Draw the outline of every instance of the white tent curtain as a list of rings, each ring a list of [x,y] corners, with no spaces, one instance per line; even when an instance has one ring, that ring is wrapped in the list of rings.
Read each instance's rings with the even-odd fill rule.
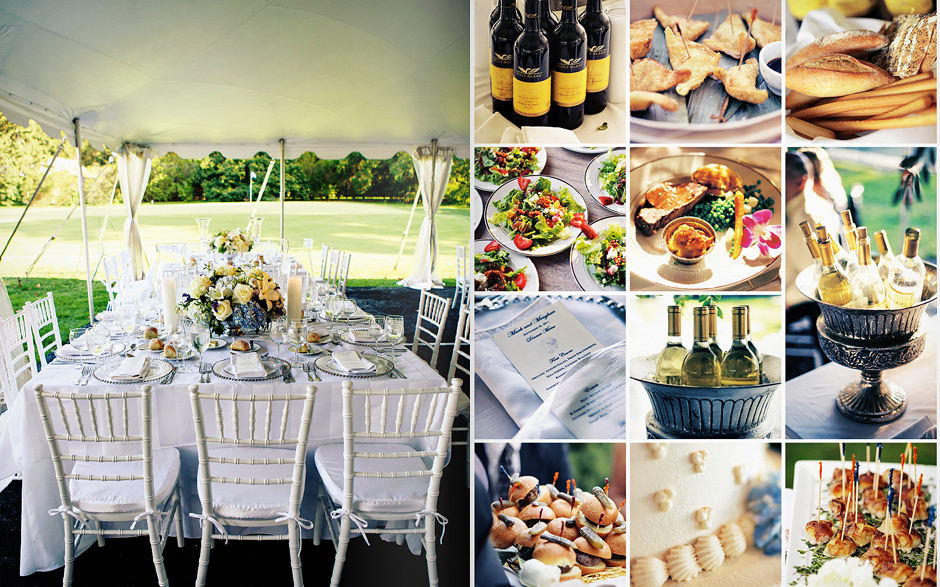
[[[126,144],[119,151],[117,155],[119,181],[127,215],[124,227],[124,240],[131,257],[133,272],[133,279],[138,280],[145,278],[147,263],[138,226],[137,215],[144,196],[151,172],[152,160],[153,155],[149,148]]]
[[[453,148],[434,145],[418,147],[413,154],[413,159],[425,214],[414,251],[414,266],[409,276],[398,282],[399,285],[419,289],[426,289],[442,287],[444,282],[436,273],[436,263],[438,251],[438,241],[434,218],[445,194],[450,175],[454,153]]]

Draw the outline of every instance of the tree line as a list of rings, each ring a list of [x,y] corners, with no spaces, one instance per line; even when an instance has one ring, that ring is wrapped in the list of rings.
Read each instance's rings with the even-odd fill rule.
[[[357,151],[340,160],[321,158],[309,152],[296,159],[285,161],[285,193],[288,200],[335,200],[358,199],[409,202],[414,198],[418,185],[410,153],[400,152],[388,160],[367,159]],[[252,196],[256,199],[271,159],[269,155],[260,152],[250,159],[228,159],[216,152],[202,159],[182,159],[172,152],[154,159],[145,198],[146,202],[245,202],[249,199],[250,173],[255,173]],[[25,205],[38,184],[47,164],[60,142],[46,135],[33,120],[28,127],[20,127],[0,115],[0,206]],[[81,149],[85,173],[86,201],[91,204],[107,204],[117,175],[117,165],[107,148],[96,149],[86,141]],[[35,203],[49,205],[73,205],[79,201],[73,166],[61,165],[46,177]],[[469,204],[469,160],[455,157],[443,204],[460,206]],[[278,200],[279,167],[276,162],[262,200]],[[75,160],[75,148],[67,143],[59,158]],[[119,187],[114,199],[121,202]]]

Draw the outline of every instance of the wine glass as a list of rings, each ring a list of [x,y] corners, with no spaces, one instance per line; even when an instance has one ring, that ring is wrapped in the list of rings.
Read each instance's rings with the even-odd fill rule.
[[[354,300],[343,297],[343,303],[342,314],[345,319],[345,324],[347,335],[348,337],[351,329],[352,317],[355,316],[358,310],[358,306]]]
[[[335,338],[337,334],[337,320],[341,318],[344,306],[344,299],[340,293],[333,293],[327,300],[327,312],[330,319],[330,327],[331,335]]]
[[[96,330],[92,329],[85,337],[88,350],[90,351],[95,358],[94,362],[95,366],[95,369],[97,369],[101,355],[104,354],[108,347],[110,342],[110,337],[105,330]]]
[[[299,356],[299,349],[302,344],[306,343],[307,329],[304,321],[291,321],[288,332],[288,341],[292,346],[294,354],[294,358],[290,363],[294,366],[302,366],[302,361]]]
[[[129,349],[129,335],[136,329],[138,321],[138,315],[136,306],[131,303],[124,303],[118,311],[117,322],[123,334],[123,341],[126,349]]]
[[[269,335],[272,341],[277,347],[278,358],[280,355],[280,346],[287,340],[289,327],[287,319],[282,317],[272,321],[270,326]]]
[[[192,331],[192,341],[193,347],[199,354],[199,363],[203,363],[203,353],[207,349],[211,339],[211,334],[207,324],[194,324]]]
[[[376,342],[380,341],[384,333],[384,317],[372,315],[367,326],[367,332]]]
[[[179,327],[175,333],[169,339],[177,351],[177,368],[179,373],[191,373],[195,371],[191,367],[187,367],[184,358],[193,350],[192,335],[192,324],[186,325],[184,320],[181,320]]]
[[[395,347],[404,340],[404,318],[400,315],[390,315],[385,318],[385,337],[392,345],[390,349],[393,365],[397,357],[397,350]]]

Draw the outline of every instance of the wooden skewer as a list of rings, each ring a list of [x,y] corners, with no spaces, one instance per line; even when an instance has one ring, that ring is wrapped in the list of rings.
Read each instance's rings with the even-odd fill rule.
[[[916,507],[918,502],[923,476],[921,475],[917,486],[915,495],[915,499],[912,510],[910,514],[910,520],[909,532],[911,532],[913,527],[914,521],[914,517],[916,514]]]
[[[734,26],[733,21],[730,0],[727,0],[728,12],[728,18],[731,29],[732,36],[736,35],[735,34]]]
[[[906,453],[901,455],[901,465],[899,478],[898,485],[898,510],[899,514],[901,513],[902,503],[901,499],[903,491],[904,483],[904,468],[906,457]]]
[[[691,21],[692,18],[696,7],[697,7],[698,1],[699,0],[695,0],[689,13],[689,16],[687,17],[687,21]]]
[[[743,61],[745,54],[745,49],[747,42],[748,35],[746,31],[742,31],[741,36],[741,41],[739,45],[739,55],[740,53],[738,65],[740,67]]]
[[[924,581],[925,573],[927,565],[927,556],[929,552],[930,544],[930,540],[932,527],[928,527],[927,537],[925,543],[924,558],[921,566],[921,570],[920,579],[922,583]],[[935,553],[935,559],[936,557],[936,551]]]
[[[775,3],[772,15],[772,26],[776,26],[776,13],[778,9],[779,5],[779,1],[777,2],[775,2]]]
[[[818,499],[817,518],[816,517],[817,524],[820,520],[821,508],[821,496],[823,480],[822,479],[822,460],[819,463],[819,494]]]
[[[692,56],[690,52],[686,41],[680,27],[679,23],[677,21],[676,25],[676,29],[679,36],[682,41],[688,57],[690,60]]]
[[[937,118],[936,109],[932,107],[915,112],[911,115],[906,117],[874,120],[844,121],[829,121],[817,120],[816,123],[820,126],[835,132],[858,132],[862,131],[916,127],[936,124]]]
[[[870,473],[871,472],[870,461],[870,445],[866,445],[866,471]]]

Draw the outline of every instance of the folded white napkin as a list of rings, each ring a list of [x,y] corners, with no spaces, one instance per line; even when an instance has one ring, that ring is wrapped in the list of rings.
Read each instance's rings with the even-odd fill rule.
[[[349,333],[350,340],[357,342],[376,342],[376,338],[369,334],[369,332],[365,330],[350,330]]]
[[[75,347],[72,344],[68,343],[59,348],[59,352],[62,356],[71,357],[91,357],[95,355],[88,350],[82,350]],[[112,352],[116,346],[121,343],[112,342],[107,345],[103,354],[108,354]]]
[[[579,145],[580,141],[575,133],[570,130],[558,127],[534,127],[524,126],[522,129],[522,142],[525,144],[556,144]]]
[[[355,351],[339,351],[332,354],[332,362],[337,368],[345,373],[350,374],[368,373],[375,372],[377,368],[375,364],[362,357]]]
[[[149,372],[150,366],[150,358],[145,356],[126,357],[118,367],[111,374],[111,379],[116,380],[131,380],[143,378]]]
[[[247,378],[263,377],[267,375],[260,357],[257,353],[245,353],[241,354],[233,354],[231,357],[231,368],[236,377]]]

